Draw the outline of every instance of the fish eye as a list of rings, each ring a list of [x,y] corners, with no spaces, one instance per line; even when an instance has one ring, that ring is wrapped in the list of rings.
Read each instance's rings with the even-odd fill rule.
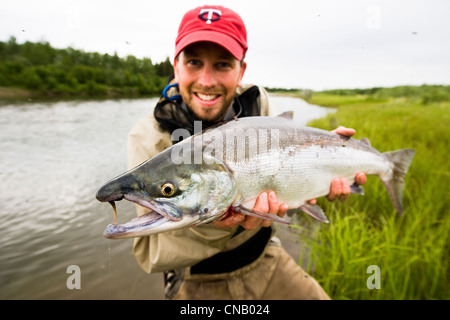
[[[161,187],[161,191],[164,196],[172,196],[175,192],[175,186],[171,183],[167,182]]]

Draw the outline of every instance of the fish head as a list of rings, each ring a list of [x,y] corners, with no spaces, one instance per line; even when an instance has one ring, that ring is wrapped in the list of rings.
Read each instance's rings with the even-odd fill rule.
[[[213,157],[204,157],[200,163],[173,163],[169,148],[133,169],[109,181],[99,189],[96,195],[97,200],[111,203],[125,199],[148,209],[150,212],[123,225],[111,224],[105,229],[104,236],[111,238],[126,238],[144,236],[210,222],[222,216],[232,204],[236,197],[237,192],[232,174],[226,165],[221,161]]]

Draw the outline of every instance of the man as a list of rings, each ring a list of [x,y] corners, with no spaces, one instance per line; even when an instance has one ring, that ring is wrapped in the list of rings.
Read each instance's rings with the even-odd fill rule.
[[[170,299],[330,299],[316,281],[304,272],[274,239],[270,221],[242,215],[231,210],[221,220],[191,228],[178,230],[136,239],[134,245],[134,253],[141,267],[148,272],[165,272],[166,297]],[[247,48],[246,30],[243,21],[235,12],[221,6],[204,6],[188,11],[181,21],[175,46],[174,77],[164,92],[154,111],[140,120],[130,132],[128,140],[128,166],[132,168],[172,145],[171,134],[174,129],[184,128],[193,133],[194,121],[202,120],[203,128],[234,117],[257,116],[276,116],[276,111],[270,106],[266,90],[256,86],[242,86],[242,79],[246,69],[245,55]],[[268,191],[261,194],[256,201],[254,210],[283,216],[287,210],[287,205],[278,203],[275,192]],[[347,179],[335,179],[330,188],[329,200],[344,199],[351,193]],[[355,134],[353,129],[339,128],[336,132],[346,135]],[[366,178],[363,172],[356,177],[357,183],[364,183]],[[137,207],[139,217],[146,212],[143,208]]]

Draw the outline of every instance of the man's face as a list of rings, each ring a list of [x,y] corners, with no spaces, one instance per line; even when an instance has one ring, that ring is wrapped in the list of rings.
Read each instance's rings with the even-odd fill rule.
[[[241,81],[246,68],[246,64],[240,62],[224,48],[213,43],[207,42],[199,42],[186,47],[179,55],[174,63],[175,81],[178,82],[181,96],[188,107],[199,119],[209,122],[216,122],[221,120],[225,115],[234,98],[236,88],[241,85]]]

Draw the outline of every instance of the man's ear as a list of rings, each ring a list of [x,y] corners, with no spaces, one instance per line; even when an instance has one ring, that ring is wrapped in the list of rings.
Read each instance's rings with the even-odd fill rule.
[[[241,66],[239,77],[238,84],[238,86],[241,86],[243,77],[247,66],[247,63],[244,61]]]
[[[174,71],[174,78],[175,82],[178,82],[178,72],[177,68],[179,57],[175,57],[173,65]]]

